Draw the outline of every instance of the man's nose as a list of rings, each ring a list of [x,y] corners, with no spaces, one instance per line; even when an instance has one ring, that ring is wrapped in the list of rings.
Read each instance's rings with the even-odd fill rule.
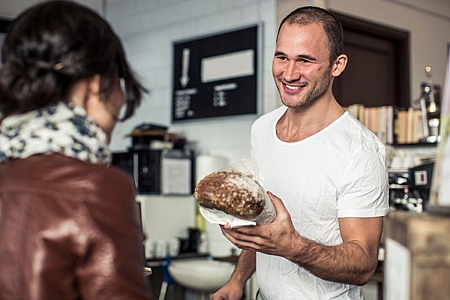
[[[294,81],[299,79],[301,75],[300,76],[301,72],[300,66],[299,66],[296,61],[290,61],[285,70],[285,72],[284,76],[287,81]]]

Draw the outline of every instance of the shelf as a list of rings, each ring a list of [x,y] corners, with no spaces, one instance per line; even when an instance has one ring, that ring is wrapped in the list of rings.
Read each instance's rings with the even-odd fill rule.
[[[430,205],[427,207],[427,211],[431,213],[430,214],[438,215],[447,217],[450,216],[450,206],[440,206]]]
[[[410,187],[407,185],[391,184],[389,185],[389,189],[405,189]]]
[[[407,173],[409,172],[409,168],[389,168],[388,171],[390,173]]]
[[[428,147],[437,146],[438,144],[438,142],[421,142],[417,143],[402,143],[400,144],[396,143],[392,144],[388,144],[389,146],[398,147],[421,147],[425,146]]]

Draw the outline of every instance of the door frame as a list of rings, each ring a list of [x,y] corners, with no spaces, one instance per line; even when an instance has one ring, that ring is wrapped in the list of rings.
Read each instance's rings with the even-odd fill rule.
[[[393,106],[406,108],[411,106],[410,92],[410,65],[409,60],[410,56],[409,45],[409,32],[389,27],[353,17],[333,11],[333,12],[342,24],[344,31],[344,36],[346,31],[351,31],[366,35],[384,39],[393,43],[395,48],[395,65],[394,67],[396,75],[394,84],[395,88],[395,95],[396,103],[392,103]]]

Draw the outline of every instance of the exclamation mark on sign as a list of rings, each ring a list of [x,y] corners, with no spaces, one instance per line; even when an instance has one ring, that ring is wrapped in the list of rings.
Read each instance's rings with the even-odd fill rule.
[[[188,74],[189,70],[190,50],[191,49],[185,48],[182,53],[182,72],[180,80],[181,85],[184,89],[186,87],[189,81],[189,76]]]

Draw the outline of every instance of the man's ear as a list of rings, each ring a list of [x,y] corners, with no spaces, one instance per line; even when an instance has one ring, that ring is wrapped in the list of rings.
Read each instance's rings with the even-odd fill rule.
[[[332,67],[332,71],[331,75],[335,77],[336,77],[340,76],[343,71],[345,70],[348,60],[348,59],[347,55],[343,54],[340,54],[334,62]]]

